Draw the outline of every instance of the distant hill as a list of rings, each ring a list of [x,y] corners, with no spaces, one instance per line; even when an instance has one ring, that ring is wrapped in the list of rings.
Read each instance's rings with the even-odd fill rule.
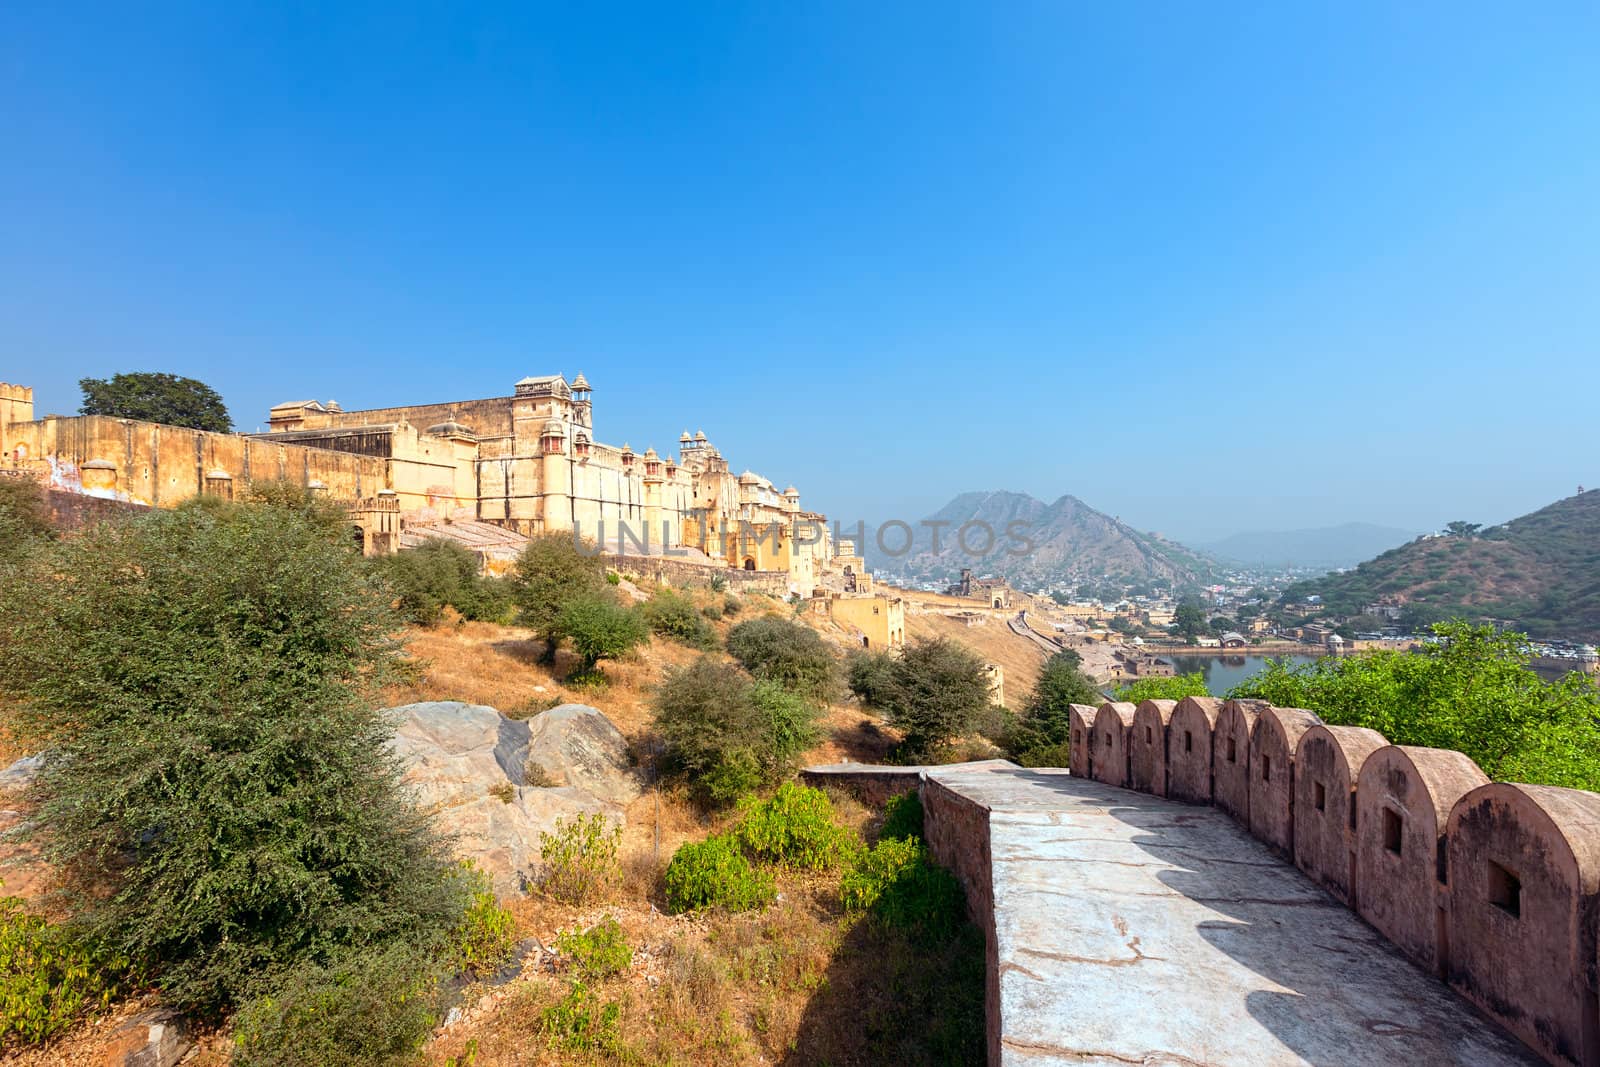
[[[1353,522],[1336,526],[1275,532],[1259,531],[1238,533],[1218,541],[1196,547],[1221,559],[1261,567],[1291,566],[1336,568],[1351,567],[1379,553],[1410,541],[1419,532],[1365,523]]]
[[[1381,596],[1396,597],[1427,614],[1501,620],[1536,637],[1600,641],[1600,490],[1590,490],[1470,537],[1453,536],[1423,537],[1384,553],[1346,573],[1331,575],[1290,586],[1286,600],[1320,593],[1330,611],[1356,613]]]
[[[1198,583],[1211,575],[1215,562],[1157,534],[1138,531],[1067,494],[1048,505],[1022,492],[964,492],[924,521],[943,524],[938,553],[933,550],[931,530],[924,526],[913,526],[916,537],[912,552],[897,556],[885,555],[868,535],[867,556],[872,569],[925,578],[953,579],[964,566],[978,574],[1000,574],[1019,587],[1038,588],[1075,579],[1123,578],[1137,580],[1164,578],[1179,587]],[[987,552],[976,526],[967,541],[977,555],[966,553],[955,542],[957,530],[970,522],[983,522],[996,533],[996,544]],[[1034,546],[1024,554],[1010,554],[1019,545],[1006,537],[1012,523]],[[888,547],[897,547],[905,540],[904,530],[886,527],[882,538]]]

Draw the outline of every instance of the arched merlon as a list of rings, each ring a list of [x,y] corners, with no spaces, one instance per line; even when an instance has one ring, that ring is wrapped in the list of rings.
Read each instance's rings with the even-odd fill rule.
[[[1294,773],[1293,839],[1295,864],[1343,903],[1350,905],[1358,898],[1359,884],[1356,856],[1357,805],[1355,792],[1361,769],[1372,753],[1387,746],[1387,739],[1376,731],[1362,727],[1314,725],[1301,734],[1295,754]]]
[[[1361,916],[1413,961],[1431,973],[1442,974],[1441,942],[1445,936],[1445,829],[1452,808],[1463,795],[1490,781],[1470,758],[1456,751],[1406,746],[1387,746],[1369,754],[1357,777],[1357,883],[1360,888],[1355,907]]]
[[[1157,796],[1167,796],[1168,750],[1168,727],[1178,701],[1167,699],[1150,699],[1140,703],[1135,710],[1130,736],[1130,788]]]
[[[1231,815],[1242,825],[1249,826],[1249,757],[1251,734],[1259,712],[1268,706],[1265,701],[1247,700],[1227,700],[1218,716],[1213,736],[1213,796],[1215,805]]]
[[[1211,804],[1213,795],[1212,788],[1213,735],[1223,701],[1208,697],[1187,697],[1177,703],[1169,724],[1167,796],[1190,803]]]
[[[1136,707],[1130,702],[1106,702],[1099,707],[1094,722],[1092,761],[1092,773],[1095,780],[1114,786],[1126,788],[1129,783],[1129,736]]]
[[[1074,703],[1069,705],[1070,739],[1069,771],[1073,776],[1092,778],[1091,765],[1092,739],[1096,709],[1092,706]]]
[[[1269,707],[1261,709],[1251,734],[1248,825],[1252,834],[1289,858],[1293,857],[1293,773],[1294,756],[1300,737],[1320,720],[1314,713],[1302,709]]]
[[[1453,806],[1448,822],[1448,942],[1445,952],[1445,975],[1452,986],[1553,1063],[1600,1066],[1600,1025],[1596,996],[1596,914],[1600,888],[1600,795],[1548,786],[1489,783],[1467,793]]]

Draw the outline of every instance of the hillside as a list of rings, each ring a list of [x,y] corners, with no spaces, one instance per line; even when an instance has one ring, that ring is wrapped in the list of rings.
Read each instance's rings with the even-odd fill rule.
[[[1048,505],[1024,493],[997,491],[961,493],[923,523],[943,523],[937,553],[929,526],[915,526],[916,539],[911,552],[897,556],[885,555],[868,537],[869,564],[878,570],[924,579],[953,579],[963,567],[1004,576],[1017,586],[1036,589],[1077,579],[1165,580],[1179,587],[1196,583],[1210,574],[1214,561],[1157,534],[1139,531],[1067,494]],[[956,543],[956,532],[966,523],[984,523],[995,532],[995,543],[985,551],[985,535],[975,526],[968,539],[971,554]],[[890,548],[899,546],[904,531],[887,530],[883,539]],[[1007,537],[1010,528],[1031,542],[1031,548]]]
[[[1262,567],[1351,567],[1384,551],[1402,544],[1416,536],[1416,532],[1367,523],[1353,522],[1334,526],[1286,531],[1252,531],[1238,533],[1214,542],[1200,545],[1200,549],[1221,559]]]
[[[1332,612],[1355,613],[1381,596],[1395,597],[1426,614],[1502,620],[1537,637],[1600,641],[1600,490],[1590,490],[1470,537],[1424,537],[1382,554],[1351,571],[1296,584],[1287,591],[1286,599],[1319,593]]]

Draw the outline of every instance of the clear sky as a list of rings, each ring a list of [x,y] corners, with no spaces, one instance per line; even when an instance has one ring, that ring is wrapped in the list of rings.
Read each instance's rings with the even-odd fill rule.
[[[593,380],[601,439],[669,449],[686,426],[839,518],[920,518],[961,490],[1011,488],[1049,500],[1066,491],[1138,525],[1186,538],[1361,520],[1426,530],[1452,519],[1498,522],[1600,481],[1600,8],[1591,3],[771,4],[60,4],[12,0],[0,12],[0,379],[36,385],[41,411],[75,411],[79,376],[158,369],[202,378],[222,392],[242,429],[255,429],[273,402],[317,396],[352,408],[504,394],[521,375],[582,370]]]

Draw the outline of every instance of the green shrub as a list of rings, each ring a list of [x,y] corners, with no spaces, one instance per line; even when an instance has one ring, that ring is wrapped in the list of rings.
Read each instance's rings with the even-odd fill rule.
[[[934,863],[925,845],[916,839],[885,838],[861,855],[855,867],[841,879],[841,901],[848,910],[868,912],[886,925],[935,939],[953,933],[965,917],[965,895],[952,874]]]
[[[566,639],[580,658],[580,664],[569,680],[577,684],[598,674],[596,665],[601,658],[614,659],[623,655],[647,639],[646,625],[637,612],[618,603],[610,596],[581,595],[567,602],[559,614],[552,631],[557,637]]]
[[[722,593],[726,589],[727,581],[725,574],[713,573],[709,582],[709,586],[712,591],[718,593]]]
[[[35,784],[43,849],[85,903],[81,918],[117,954],[148,963],[167,1003],[181,1011],[217,1018],[275,972],[392,940],[438,946],[458,920],[470,897],[448,849],[402,787],[386,742],[393,730],[375,690],[392,676],[396,622],[380,586],[349,544],[347,518],[330,524],[315,505],[237,504],[208,499],[147,513],[41,549],[42,574],[0,584],[0,685],[24,699],[10,725],[39,747],[57,750]],[[108,862],[119,876],[105,893]]]
[[[798,868],[823,870],[832,868],[853,854],[856,840],[851,831],[836,824],[830,798],[821,790],[784,782],[773,796],[765,800],[750,797],[741,802],[742,818],[734,832],[738,840],[758,859]]]
[[[613,586],[619,586],[621,582],[621,577],[619,573],[614,571],[607,571],[605,577],[607,584]]]
[[[655,695],[656,722],[666,744],[670,766],[686,775],[697,795],[722,804],[790,774],[801,752],[815,742],[817,709],[811,702],[771,682],[753,682],[738,668],[704,656],[689,667],[671,672]]]
[[[966,647],[947,639],[914,639],[893,662],[886,692],[878,698],[890,722],[904,734],[896,755],[904,761],[937,761],[955,738],[972,730],[982,712],[991,704],[989,681],[983,661]]]
[[[1115,693],[1115,700],[1137,704],[1148,699],[1166,699],[1179,700],[1191,696],[1201,697],[1209,695],[1202,673],[1197,672],[1171,677],[1155,677],[1136,680],[1118,688]],[[1097,701],[1078,701],[1093,704]]]
[[[394,945],[384,951],[349,953],[328,966],[307,962],[277,976],[271,991],[246,1002],[234,1018],[234,1048],[232,1063],[238,1067],[376,1067],[421,1062],[421,1049],[438,1021],[440,1004],[438,978],[432,964],[412,946]]]
[[[712,621],[717,621],[722,619],[724,614],[723,606],[719,603],[714,602],[702,608],[701,611],[705,618]]]
[[[724,614],[733,615],[740,613],[742,609],[743,605],[738,597],[730,593],[724,598],[723,605]]]
[[[555,628],[562,611],[569,602],[578,598],[611,595],[606,570],[595,546],[580,544],[573,534],[553,532],[535,536],[523,550],[510,581],[511,592],[518,609],[518,621],[549,643],[545,658],[552,661],[559,636]]]
[[[848,687],[863,705],[882,711],[888,704],[893,682],[895,658],[891,653],[881,651],[875,652],[862,650],[850,655],[846,670]]]
[[[879,835],[880,839],[922,840],[924,832],[924,812],[917,791],[912,791],[890,798],[885,807]]]
[[[1065,768],[1071,765],[1070,742],[1059,742],[1061,743],[1038,745],[1027,749],[1016,756],[1016,761],[1022,766],[1030,768]]]
[[[555,940],[556,949],[570,959],[580,978],[592,981],[600,981],[624,973],[631,964],[633,953],[617,920],[607,915],[602,921],[584,931],[576,929],[559,934]]]
[[[735,911],[751,910],[765,906],[776,895],[771,875],[751,864],[737,841],[730,836],[714,835],[699,843],[685,843],[676,851],[663,876],[669,911],[673,913],[689,912],[714,907]]]
[[[621,867],[618,855],[622,826],[600,813],[588,814],[579,813],[570,819],[557,818],[553,833],[540,832],[541,858],[544,864],[541,885],[544,891],[560,902],[572,905],[586,905],[602,899],[620,881]]]
[[[467,619],[499,619],[507,615],[511,606],[510,590],[503,581],[481,577],[479,560],[473,553],[456,543],[439,538],[431,538],[416,548],[403,550],[392,555],[376,557],[369,563],[394,592],[400,613],[410,621],[423,625],[434,625],[447,605]]]
[[[0,1048],[44,1043],[69,1029],[85,1016],[108,1007],[114,999],[126,992],[134,979],[130,962],[69,925],[53,924],[24,912],[20,898],[0,896]]]
[[[816,631],[802,624],[772,616],[740,622],[729,631],[727,641],[728,652],[756,678],[774,681],[793,691],[822,702],[832,700],[839,691],[839,662],[834,652]]]
[[[706,650],[716,646],[716,635],[689,596],[664,587],[657,590],[641,608],[645,621],[653,632],[697,649]]]
[[[471,969],[480,973],[495,969],[510,956],[515,942],[515,921],[510,911],[500,905],[490,887],[488,878],[469,861],[463,861],[462,867],[472,888],[471,902],[449,938],[452,967],[457,970]]]
[[[581,981],[573,980],[564,998],[542,1011],[539,1029],[551,1048],[577,1053],[616,1053],[622,1051],[619,1028],[620,1006],[617,1002],[604,1002]]]

